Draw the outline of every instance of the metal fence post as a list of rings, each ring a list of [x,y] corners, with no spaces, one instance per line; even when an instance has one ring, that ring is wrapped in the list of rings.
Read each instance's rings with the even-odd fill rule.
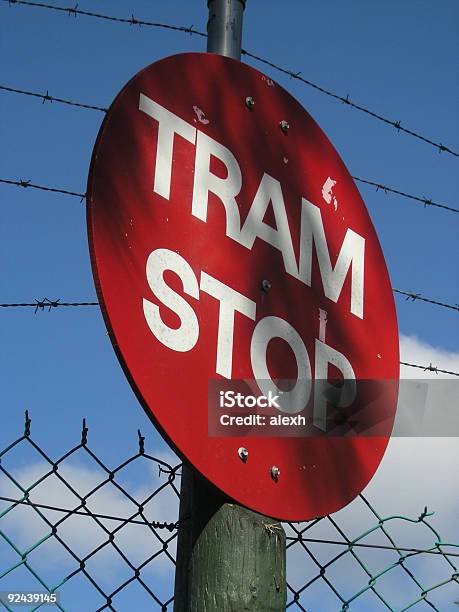
[[[174,612],[223,612],[227,611],[282,612],[286,605],[286,562],[285,533],[280,523],[235,504],[187,465],[183,464],[182,477],[175,588]],[[227,56],[239,60],[241,55],[242,23],[246,0],[208,0],[209,15],[207,51]]]
[[[208,36],[207,51],[211,53],[215,53],[240,60],[241,54],[243,14],[247,0],[208,0],[209,16],[207,26]]]

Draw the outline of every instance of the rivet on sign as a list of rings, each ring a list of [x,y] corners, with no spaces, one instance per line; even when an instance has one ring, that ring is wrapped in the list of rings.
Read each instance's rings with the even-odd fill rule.
[[[246,462],[248,458],[248,454],[249,454],[247,449],[243,447],[241,447],[237,450],[239,458],[245,463]]]
[[[254,99],[250,96],[247,96],[245,100],[245,103],[247,107],[249,110],[253,110],[255,103]]]
[[[277,482],[280,475],[280,469],[276,466],[272,466],[270,471],[272,479]]]
[[[290,127],[288,122],[284,120],[282,120],[279,125],[281,129],[286,135]]]
[[[266,293],[268,293],[269,292],[271,288],[271,284],[269,280],[262,280],[261,287],[262,285],[262,290]]]

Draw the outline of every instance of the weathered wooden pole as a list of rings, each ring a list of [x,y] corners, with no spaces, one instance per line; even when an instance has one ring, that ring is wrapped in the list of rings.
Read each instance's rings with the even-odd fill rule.
[[[174,612],[284,612],[286,603],[285,533],[280,523],[235,504],[188,466],[184,464],[182,474],[180,521],[177,548]]]
[[[174,612],[284,612],[286,604],[286,560],[285,533],[280,523],[235,504],[185,463],[182,470],[181,493],[175,584]],[[207,51],[240,60],[241,53],[243,12],[247,0],[209,0],[208,40]]]

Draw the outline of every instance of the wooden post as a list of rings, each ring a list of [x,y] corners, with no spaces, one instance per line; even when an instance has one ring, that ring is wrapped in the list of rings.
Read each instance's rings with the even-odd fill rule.
[[[280,523],[235,504],[188,466],[184,464],[182,472],[180,519],[177,548],[174,612],[284,612],[286,604],[286,562],[285,533]]]

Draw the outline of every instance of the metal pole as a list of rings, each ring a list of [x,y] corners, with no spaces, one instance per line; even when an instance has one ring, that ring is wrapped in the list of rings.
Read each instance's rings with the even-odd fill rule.
[[[184,463],[182,470],[181,493],[175,583],[174,612],[284,612],[286,604],[286,542],[285,533],[280,523],[236,504],[202,477],[190,466]],[[208,0],[209,15],[208,28],[208,52],[220,54],[239,60],[241,55],[242,21],[246,0]]]
[[[207,26],[208,38],[207,51],[235,59],[240,60],[241,54],[243,14],[247,0],[208,0],[209,16]]]

